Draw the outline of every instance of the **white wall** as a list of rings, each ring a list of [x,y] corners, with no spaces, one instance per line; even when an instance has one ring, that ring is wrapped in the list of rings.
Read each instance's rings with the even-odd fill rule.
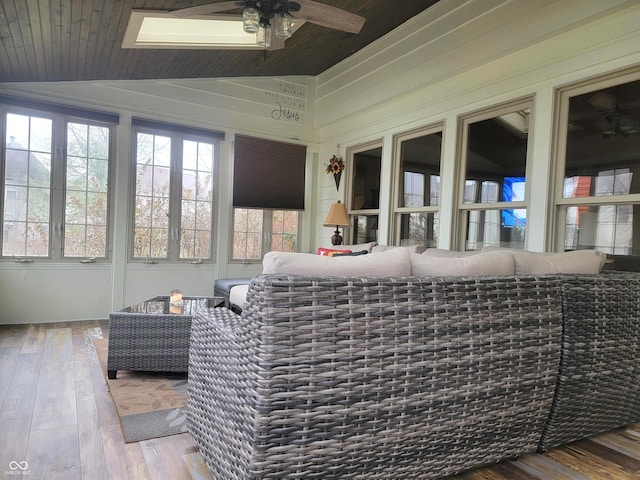
[[[31,263],[0,262],[0,283],[8,287],[0,289],[0,324],[43,322],[107,318],[109,312],[157,295],[167,295],[172,288],[180,288],[188,295],[212,295],[215,278],[224,277],[249,277],[261,272],[261,265],[228,264],[227,259],[231,241],[231,209],[233,169],[233,140],[236,132],[289,142],[306,144],[308,148],[306,203],[313,210],[313,182],[317,157],[309,115],[313,113],[313,88],[315,79],[295,77],[284,79],[266,78],[248,79],[112,82],[77,82],[22,84],[0,84],[0,94],[17,96],[52,103],[60,103],[120,114],[120,121],[116,134],[116,164],[114,204],[113,246],[112,263],[81,264],[77,262],[55,263],[35,260]],[[131,120],[134,116],[222,131],[227,136],[220,146],[215,239],[217,244],[216,263],[145,264],[128,262],[129,215],[131,195]],[[310,214],[302,220],[302,248],[309,251],[312,240]],[[296,114],[294,119],[278,115],[278,104],[296,100],[294,104],[285,107]],[[293,100],[290,93],[296,92]]]
[[[590,0],[474,0],[468,1],[444,0],[387,36],[382,47],[377,43],[357,53],[345,62],[319,75],[317,80],[315,124],[321,135],[320,157],[328,160],[338,143],[345,148],[379,139],[383,140],[383,172],[391,167],[393,135],[441,122],[445,124],[441,180],[442,184],[439,246],[444,249],[456,247],[452,223],[456,212],[454,194],[458,117],[493,105],[528,96],[534,96],[534,112],[529,145],[533,167],[528,182],[529,192],[536,192],[528,210],[527,248],[541,251],[549,248],[547,233],[552,168],[551,147],[554,89],[566,84],[631,66],[640,64],[640,2],[633,0],[612,0],[605,2]],[[330,180],[320,184],[319,200],[326,213],[334,195]],[[382,221],[378,232],[380,243],[391,243],[390,224]],[[380,216],[383,220],[391,217],[390,205],[381,202]]]
[[[529,232],[527,247],[536,250],[546,249],[550,176],[552,171],[551,146],[554,89],[561,85],[640,63],[640,3],[635,0],[443,0],[383,39],[315,78],[134,81],[26,84],[0,84],[0,93],[109,111],[122,115],[117,134],[116,218],[112,264],[0,263],[0,301],[6,307],[0,310],[0,324],[107,318],[109,311],[180,286],[187,293],[210,294],[216,277],[250,276],[259,272],[260,266],[228,264],[233,135],[241,133],[308,144],[307,206],[303,220],[302,251],[314,250],[318,245],[328,245],[332,230],[321,225],[331,203],[343,198],[348,178],[343,177],[339,192],[324,170],[332,154],[345,154],[347,148],[376,140],[383,140],[383,174],[390,178],[393,135],[443,120],[445,125],[440,234],[440,246],[447,248],[453,244],[452,220],[455,210],[453,195],[458,115],[531,94],[535,100],[531,143],[533,168],[528,187],[535,193],[528,212]],[[132,115],[224,131],[228,138],[221,144],[218,221],[217,265],[144,265],[127,263],[130,139],[129,128]],[[274,120],[272,115],[283,80],[305,93],[297,120]],[[388,241],[389,222],[381,222],[381,243]],[[381,218],[389,218],[390,206],[381,204]],[[382,192],[383,198],[390,199],[389,190]]]

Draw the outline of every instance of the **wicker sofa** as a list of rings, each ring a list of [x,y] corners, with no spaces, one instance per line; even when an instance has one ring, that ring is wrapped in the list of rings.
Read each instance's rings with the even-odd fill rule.
[[[431,275],[436,268],[458,269],[438,258],[425,265],[412,256],[411,272],[421,275],[381,277],[373,275],[332,277],[313,264],[315,275],[269,273],[252,279],[241,315],[226,309],[201,310],[194,316],[190,346],[188,424],[195,441],[216,479],[303,478],[378,479],[438,478],[528,452],[545,449],[640,420],[639,362],[640,304],[640,274],[616,272],[597,274],[522,274],[443,277]],[[545,262],[564,261],[548,257],[536,259],[527,254],[509,268],[540,268]],[[477,258],[460,261],[501,270],[494,257],[483,263]],[[290,269],[287,256],[281,266]]]
[[[553,447],[617,428],[640,420],[640,273],[613,271],[604,271],[599,275],[570,275],[561,277],[561,287],[563,306],[562,354],[555,397],[539,449],[543,451]]]
[[[241,316],[223,308],[199,311],[194,317],[190,352],[188,425],[195,441],[216,479],[276,479],[299,478],[384,479],[431,478],[453,473],[537,449],[552,402],[560,356],[561,316],[560,285],[556,278],[534,277],[449,278],[349,278],[267,275],[253,278]]]

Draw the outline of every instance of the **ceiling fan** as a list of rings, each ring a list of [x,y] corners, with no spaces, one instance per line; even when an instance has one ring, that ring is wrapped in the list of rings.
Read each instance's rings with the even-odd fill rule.
[[[359,33],[365,22],[365,18],[342,9],[311,0],[236,0],[212,3],[170,11],[172,15],[183,18],[201,15],[207,15],[243,8],[243,28],[246,33],[255,33],[258,45],[266,50],[276,50],[284,47],[284,41],[292,35],[292,19],[299,19],[322,26],[355,34]]]
[[[616,86],[613,91],[601,90],[586,100],[601,113],[601,118],[597,121],[597,125],[601,130],[603,137],[607,138],[616,135],[626,136],[636,134],[640,132],[640,123],[633,115],[633,109],[624,108],[620,103],[620,86]],[[627,107],[632,106],[633,102],[628,102]]]

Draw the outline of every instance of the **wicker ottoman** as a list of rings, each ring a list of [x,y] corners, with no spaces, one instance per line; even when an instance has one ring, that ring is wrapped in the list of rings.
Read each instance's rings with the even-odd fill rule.
[[[155,371],[168,372],[188,372],[189,348],[192,315],[199,309],[218,306],[225,300],[220,297],[185,297],[180,310],[170,308],[168,296],[154,298],[110,314],[109,319],[108,354],[107,368],[109,379],[116,379],[117,370]]]

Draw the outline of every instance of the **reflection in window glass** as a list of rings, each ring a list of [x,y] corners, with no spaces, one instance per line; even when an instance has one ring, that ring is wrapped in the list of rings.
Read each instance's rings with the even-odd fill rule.
[[[529,108],[520,108],[509,113],[503,114],[487,119],[466,124],[467,132],[466,170],[463,197],[463,205],[484,205],[480,208],[466,209],[463,212],[467,229],[465,246],[466,250],[477,250],[485,246],[496,246],[523,249],[526,230],[526,167],[528,139]],[[515,208],[504,208],[503,203],[513,203]]]
[[[636,223],[635,230],[640,231],[638,220],[640,216],[640,205],[602,205],[592,206],[573,206],[567,207],[565,225],[565,250],[588,249],[598,249],[608,254],[621,255],[633,255],[634,218]]]
[[[353,244],[357,244],[378,241],[378,215],[353,215],[353,227],[354,233],[353,240]]]
[[[401,186],[400,194],[401,207],[437,206],[439,202],[439,181],[442,140],[442,132],[426,135],[401,141],[400,164],[401,174],[404,180]]]
[[[421,245],[432,247],[437,246],[438,228],[438,215],[440,200],[440,167],[442,143],[442,131],[436,131],[432,128],[432,133],[423,132],[418,137],[416,131],[396,138],[400,148],[396,150],[399,156],[397,177],[399,181],[397,188],[399,193],[397,201],[395,220],[395,234],[397,245]]]
[[[404,193],[403,198],[404,200],[403,207],[417,207],[424,206],[425,190],[425,175],[421,173],[409,172],[404,172]]]
[[[523,249],[524,247],[526,220],[526,209],[517,209],[517,215],[515,209],[492,209],[490,210],[475,210],[466,212],[467,241],[465,247],[466,250],[480,250],[485,246]],[[506,218],[513,224],[509,225],[504,224]]]
[[[344,243],[350,243],[354,244],[377,241],[380,186],[380,179],[382,156],[382,147],[378,147],[354,153],[352,157],[352,180],[350,213],[353,221],[352,242],[345,241]]]
[[[569,102],[569,118],[566,145],[565,172],[565,186],[570,178],[597,178],[588,191],[588,196],[633,194],[640,193],[640,182],[638,178],[640,142],[640,80],[570,97]],[[565,189],[564,198],[584,197],[587,191],[583,189],[578,193]]]
[[[528,110],[524,110],[478,122],[468,124],[468,141],[466,169],[466,186],[473,185],[473,192],[465,188],[465,203],[484,203],[497,201],[501,189],[505,191],[503,201],[516,201],[524,199],[525,175],[526,170]],[[521,183],[522,199],[506,195],[506,190],[512,186],[505,184],[508,180],[515,177]],[[481,189],[476,188],[478,184],[483,184]]]
[[[640,203],[629,196],[640,194],[640,85],[640,81],[632,81],[568,97],[568,115],[562,199],[589,198],[589,202],[582,205],[568,204],[560,207],[565,216],[564,245],[565,250],[596,248],[613,255],[640,255]]]
[[[379,209],[380,179],[381,163],[382,147],[361,152],[355,153],[353,157],[353,178],[352,199],[351,210],[358,210]]]
[[[400,214],[400,231],[401,245],[421,245],[427,247],[437,247],[438,231],[438,212],[418,212],[414,213]]]
[[[503,201],[508,202],[525,201],[525,181],[524,177],[507,177],[504,179],[503,196]],[[526,209],[508,209],[502,211],[502,225],[507,228],[520,227],[524,227],[526,224]]]

